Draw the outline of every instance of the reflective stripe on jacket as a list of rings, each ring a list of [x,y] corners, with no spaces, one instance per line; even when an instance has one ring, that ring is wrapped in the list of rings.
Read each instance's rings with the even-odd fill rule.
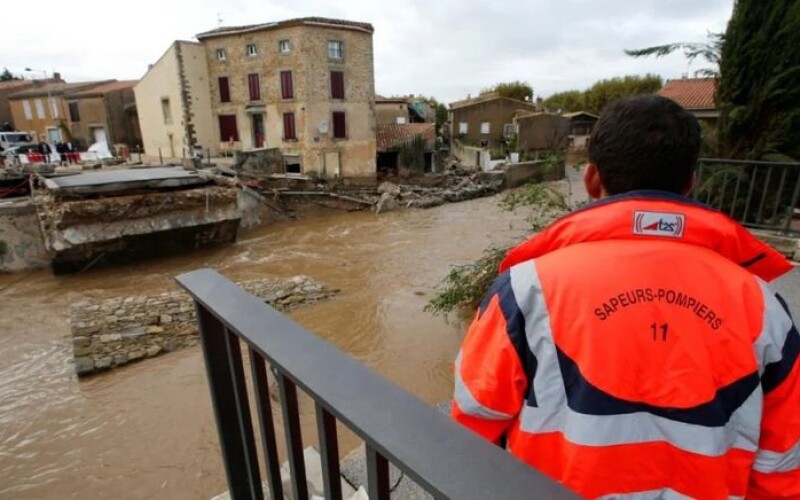
[[[601,201],[565,217],[509,253],[469,329],[456,362],[453,418],[496,443],[505,435],[510,452],[584,496],[594,498],[800,498],[800,337],[782,300],[771,293],[765,283],[793,269],[789,262],[726,216],[685,198],[658,192],[635,192]]]

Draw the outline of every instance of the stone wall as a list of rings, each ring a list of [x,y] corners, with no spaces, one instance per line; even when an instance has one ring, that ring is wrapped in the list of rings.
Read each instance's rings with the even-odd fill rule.
[[[35,207],[28,198],[19,198],[0,203],[0,272],[13,272],[46,267],[51,260],[45,248]]]
[[[146,358],[150,358],[185,347],[195,346],[198,340],[195,309],[190,296],[182,290],[149,296],[118,297],[99,301],[84,302],[72,305],[70,312],[70,321],[76,372],[81,376],[117,367]],[[289,279],[262,279],[238,284],[246,290],[282,312],[330,298],[339,291],[324,286],[305,276],[297,276]]]

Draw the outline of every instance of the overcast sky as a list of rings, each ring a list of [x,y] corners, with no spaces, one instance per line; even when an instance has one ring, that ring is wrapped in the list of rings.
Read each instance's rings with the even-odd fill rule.
[[[499,81],[526,80],[534,87],[536,94],[545,97],[562,90],[586,88],[599,79],[630,74],[656,73],[668,80],[703,67],[699,62],[690,68],[681,54],[659,59],[634,59],[625,55],[622,50],[675,41],[705,41],[707,31],[723,31],[731,13],[734,0],[491,0],[399,0],[392,2],[382,0],[138,0],[134,2],[39,0],[36,4],[37,15],[14,21],[6,18],[0,30],[0,64],[19,74],[27,67],[39,70],[58,71],[69,81],[112,78],[139,79],[149,64],[156,61],[174,39],[192,39],[197,33],[218,27],[218,14],[224,26],[267,22],[305,16],[322,16],[369,22],[374,25],[376,92],[386,95],[413,93],[431,95],[444,102],[461,99]]]

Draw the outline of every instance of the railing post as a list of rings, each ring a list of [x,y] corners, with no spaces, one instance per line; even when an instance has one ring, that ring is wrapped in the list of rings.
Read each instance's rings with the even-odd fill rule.
[[[784,234],[789,234],[794,213],[794,210],[797,204],[800,193],[800,169],[798,169],[798,178],[794,189],[792,198],[791,203],[787,211],[787,218],[784,229]]]
[[[265,456],[266,466],[271,498],[278,499],[283,499],[283,486],[281,480],[276,437],[265,361],[254,348],[250,347],[249,352],[253,385],[256,395],[257,407],[261,428],[261,437]]]
[[[328,500],[341,500],[342,496],[339,461],[338,450],[338,441],[336,425],[336,419],[317,401],[316,406],[317,425],[319,438],[321,461],[325,498]]]
[[[281,405],[283,412],[283,423],[291,474],[293,492],[295,500],[305,500],[308,496],[308,490],[302,441],[296,385],[283,374],[279,372],[277,376],[280,390]]]
[[[236,500],[243,499],[261,500],[263,495],[249,414],[249,408],[246,397],[242,400],[240,391],[244,390],[244,379],[236,380],[241,373],[241,355],[239,359],[239,374],[231,362],[232,358],[230,348],[232,341],[238,343],[237,339],[229,339],[229,334],[223,324],[199,303],[195,302],[211,396],[231,497]]]
[[[371,500],[390,500],[389,473],[388,461],[374,447],[367,443],[366,446],[366,458],[368,486],[368,495]]]

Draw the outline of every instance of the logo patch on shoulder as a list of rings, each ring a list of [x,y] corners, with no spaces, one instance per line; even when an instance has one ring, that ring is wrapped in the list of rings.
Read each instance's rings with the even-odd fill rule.
[[[646,211],[635,211],[633,233],[643,235],[679,238],[683,236],[685,228],[685,215],[677,213],[656,212]]]

